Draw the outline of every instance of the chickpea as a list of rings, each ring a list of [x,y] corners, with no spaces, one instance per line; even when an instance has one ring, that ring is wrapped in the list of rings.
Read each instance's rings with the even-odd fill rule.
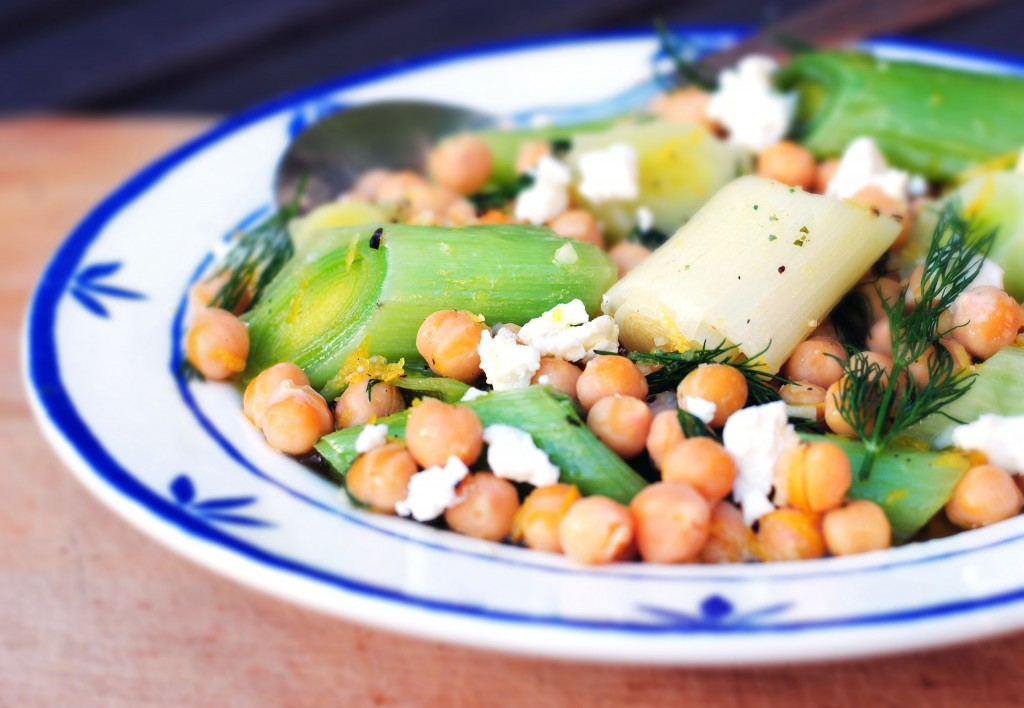
[[[681,563],[695,560],[708,539],[711,513],[709,504],[701,494],[689,484],[677,481],[655,483],[643,489],[633,498],[630,507],[636,526],[635,539],[640,555],[646,562],[667,563]]]
[[[470,134],[462,134],[444,140],[428,155],[428,170],[432,178],[439,184],[460,194],[470,194],[481,188],[489,178],[493,167],[493,161],[490,149],[486,142],[478,136]]]
[[[410,213],[429,212],[439,216],[444,215],[453,204],[460,199],[459,195],[444,187],[430,184],[412,186],[408,191],[406,196]]]
[[[609,251],[608,254],[618,266],[618,273],[620,278],[632,270],[651,254],[651,250],[640,244],[627,241],[621,241],[613,246]]]
[[[877,278],[879,279],[860,284],[855,290],[864,300],[868,308],[869,325],[887,316],[882,304],[884,302],[891,305],[899,300],[903,288],[900,283],[890,278]]]
[[[376,201],[380,203],[396,203],[408,201],[411,190],[428,185],[427,181],[422,175],[407,170],[390,173],[377,183]]]
[[[892,540],[891,526],[882,508],[875,503],[867,500],[858,500],[826,513],[822,523],[823,535],[827,549],[833,556],[843,556],[890,548]]]
[[[563,552],[569,558],[577,562],[592,565],[609,563],[633,558],[636,554],[636,547],[634,542],[635,524],[633,516],[628,508],[611,499],[601,496],[589,496],[576,501],[563,516],[559,526],[559,537]]]
[[[596,219],[590,212],[579,209],[570,209],[555,217],[549,225],[554,232],[560,236],[592,244],[600,248],[604,249],[604,238]]]
[[[576,365],[562,359],[551,356],[546,356],[540,358],[540,366],[532,379],[532,383],[548,385],[561,392],[573,398],[577,398],[577,384],[582,372]]]
[[[782,508],[771,512],[760,519],[754,545],[755,554],[763,561],[777,561],[809,559],[822,557],[826,551],[821,530],[820,515],[795,509]]]
[[[833,340],[839,340],[840,338],[838,330],[833,322],[830,318],[826,318],[812,331],[808,338],[817,337],[822,337]]]
[[[650,106],[651,111],[661,119],[669,122],[693,125],[702,125],[716,133],[718,128],[716,122],[707,115],[707,109],[710,98],[709,93],[695,86],[688,87],[667,93],[660,93]]]
[[[922,285],[924,265],[920,264],[913,269],[905,282],[906,288],[905,303],[908,309],[913,309],[922,300]]]
[[[188,303],[189,313],[196,313],[208,307],[221,288],[226,284],[231,276],[228,271],[197,281],[189,290]],[[245,287],[232,313],[238,315],[247,310],[252,300],[252,291],[250,287]]]
[[[929,345],[921,355],[906,367],[911,379],[918,388],[924,387],[930,379],[930,368],[936,357],[936,350],[934,346]],[[956,365],[954,361],[954,370]]]
[[[901,224],[901,229],[890,249],[896,251],[905,245],[909,235],[911,220],[907,204],[903,201],[894,199],[882,191],[879,187],[871,185],[863,188],[851,196],[850,200],[869,207],[882,214],[892,217]]]
[[[970,355],[961,343],[949,337],[944,337],[939,339],[939,345],[943,346],[953,359],[953,372],[955,373],[968,368],[972,365],[972,360]]]
[[[838,169],[840,160],[833,158],[824,161],[818,165],[814,187],[814,191],[820,194],[824,194],[827,190],[828,186]]]
[[[798,509],[811,512],[824,512],[840,506],[852,482],[852,474],[850,460],[840,446],[830,442],[802,444],[787,451],[780,457],[776,465],[776,478],[784,489],[789,504]]]
[[[551,145],[549,141],[544,140],[524,141],[519,147],[515,164],[516,174],[522,174],[527,173],[536,168],[542,158],[551,154]]]
[[[534,489],[526,498],[516,514],[512,528],[512,541],[522,542],[531,549],[559,553],[562,549],[559,533],[560,522],[568,510],[581,496],[575,485],[561,483]]]
[[[893,354],[892,343],[889,318],[883,316],[871,326],[866,339],[867,350],[884,355],[891,358]]]
[[[754,539],[754,533],[745,523],[741,511],[731,503],[723,501],[718,503],[711,509],[708,539],[700,553],[699,560],[704,563],[736,563],[751,559]]]
[[[826,389],[842,376],[848,357],[845,348],[837,341],[819,337],[812,337],[799,344],[783,366],[783,376],[792,381],[806,382]]]
[[[365,424],[379,418],[391,415],[405,409],[406,405],[399,389],[392,384],[377,380],[368,394],[369,379],[349,385],[336,400],[335,409],[335,425],[339,429]]]
[[[661,469],[666,455],[679,443],[686,439],[679,420],[677,408],[676,410],[665,410],[658,413],[653,417],[646,443],[647,450],[656,468]]]
[[[789,186],[809,190],[814,186],[816,180],[817,166],[813,155],[805,148],[794,142],[784,140],[768,147],[758,155],[757,166],[757,172],[758,176],[769,178]]]
[[[947,517],[956,525],[966,529],[984,526],[1009,518],[1019,513],[1024,505],[1024,497],[1010,474],[1000,468],[990,464],[972,466],[956,486],[950,499],[945,508]]]
[[[504,212],[497,209],[490,209],[477,219],[477,224],[504,224],[509,223],[513,220],[509,215]]]
[[[974,357],[984,360],[990,358],[1001,348],[1013,344],[1021,327],[1022,319],[1020,306],[1012,297],[1002,290],[992,286],[976,286],[968,289],[958,297],[950,309],[953,330],[949,335],[961,344]]]
[[[499,541],[508,536],[512,528],[514,518],[519,508],[519,500],[515,486],[509,481],[497,477],[489,473],[482,472],[468,475],[457,487],[457,493],[461,500],[445,511],[445,520],[451,529],[461,534],[492,541]]]
[[[716,504],[730,493],[737,471],[732,458],[722,445],[716,441],[705,437],[696,437],[683,440],[670,450],[663,460],[662,471],[662,479],[667,482],[685,482],[693,486],[710,504]]]
[[[214,308],[207,308],[197,313],[194,317],[186,337],[185,349],[188,360],[205,378],[212,380],[223,380],[244,371],[249,350],[249,335],[245,324],[233,314],[225,310]]]
[[[298,455],[309,453],[320,438],[333,430],[333,420],[326,401],[308,385],[298,385],[286,380],[281,382],[271,395],[260,421],[260,426],[268,443],[276,449],[289,454]]]
[[[615,355],[599,355],[588,362],[577,382],[577,397],[584,410],[589,410],[600,399],[617,394],[642,399],[647,398],[648,386],[646,379],[634,363],[626,357]]]
[[[748,394],[748,387],[743,374],[734,367],[722,364],[702,364],[686,376],[680,383],[677,389],[677,397],[681,402],[687,396],[698,397],[714,403],[716,407],[715,415],[710,424],[713,427],[722,427],[731,415],[745,406]]]
[[[839,435],[850,437],[856,436],[856,432],[841,414],[840,409],[840,404],[843,398],[845,388],[850,384],[844,376],[827,388],[825,401],[824,418],[826,423],[831,431]]]
[[[476,208],[469,200],[460,198],[450,204],[445,213],[445,220],[449,223],[457,226],[471,224],[476,222]]]
[[[420,467],[443,466],[452,455],[468,466],[472,465],[479,457],[483,444],[483,429],[480,419],[474,411],[464,406],[452,405],[433,399],[424,399],[409,412],[406,428],[406,440],[410,452]]]
[[[409,480],[420,470],[405,447],[399,444],[391,443],[364,453],[358,457],[347,472],[345,481],[348,492],[357,500],[370,506],[372,510],[381,513],[394,514],[396,503],[407,499]]]
[[[475,314],[467,311],[442,310],[433,313],[426,318],[417,333],[416,342],[417,349],[434,373],[469,383],[479,378],[482,372],[478,348],[482,334],[486,327]]]
[[[813,419],[820,419],[824,416],[826,392],[826,388],[805,382],[799,381],[785,384],[780,387],[779,394],[782,399],[787,405],[799,408],[809,409],[808,419],[812,419],[809,414],[812,409],[814,414]]]
[[[598,400],[591,408],[587,417],[587,425],[609,448],[624,459],[630,459],[643,451],[650,428],[653,415],[643,400],[627,396],[613,395]]]
[[[291,363],[284,362],[275,365],[265,370],[258,375],[247,385],[243,397],[243,413],[257,428],[270,398],[281,382],[287,380],[298,386],[307,386],[310,382],[304,371],[299,367]]]
[[[378,195],[381,185],[393,174],[389,171],[384,169],[373,169],[364,173],[357,178],[353,186],[349,192],[349,195],[357,199],[372,202],[377,200]]]
[[[883,385],[888,385],[889,378],[892,374],[895,365],[893,357],[871,351],[863,351],[853,355],[852,359],[855,363],[860,360],[866,360],[869,365],[875,365],[881,368],[885,372],[881,379]],[[906,381],[901,379],[899,383],[901,389],[906,383]]]

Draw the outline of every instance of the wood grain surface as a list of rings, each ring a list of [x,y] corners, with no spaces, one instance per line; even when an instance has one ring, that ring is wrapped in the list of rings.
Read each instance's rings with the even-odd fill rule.
[[[48,448],[30,415],[20,380],[19,337],[28,295],[45,261],[71,227],[96,200],[148,160],[204,127],[204,120],[91,120],[68,118],[32,118],[0,123],[0,228],[4,256],[0,261],[0,592],[0,706],[303,706],[307,705],[496,706],[710,705],[715,706],[996,706],[1021,704],[1024,635],[923,654],[841,664],[770,669],[706,671],[595,666],[506,656],[401,637],[322,616],[258,594],[192,565],[134,530],[89,496]]]

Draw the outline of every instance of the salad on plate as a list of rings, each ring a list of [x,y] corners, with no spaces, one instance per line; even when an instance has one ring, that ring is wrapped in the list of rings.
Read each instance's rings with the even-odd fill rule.
[[[649,106],[588,123],[448,135],[430,150],[424,171],[372,169],[333,202],[304,211],[301,197],[242,234],[190,293],[190,325],[183,345],[192,375],[239,386],[241,411],[271,446],[338,484],[351,505],[468,535],[567,556],[573,562],[725,563],[796,560],[863,553],[997,523],[1024,509],[1024,344],[1021,301],[1024,290],[1024,79],[884,59],[853,51],[803,51],[784,65],[751,55],[709,82],[671,50],[675,60],[662,92]]]

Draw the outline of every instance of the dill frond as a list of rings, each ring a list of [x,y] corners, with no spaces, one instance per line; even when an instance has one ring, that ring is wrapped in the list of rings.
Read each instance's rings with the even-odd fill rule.
[[[704,364],[716,363],[732,366],[742,373],[748,384],[748,400],[756,405],[781,400],[778,392],[771,386],[772,382],[781,384],[792,383],[783,377],[769,373],[761,367],[760,358],[768,348],[748,358],[743,359],[737,345],[720,345],[716,347],[695,349],[682,352],[662,352],[657,350],[647,353],[631,352],[626,355],[636,363],[653,364],[661,367],[646,376],[650,393],[655,393],[674,389],[691,372]]]
[[[656,79],[664,91],[671,91],[691,84],[707,90],[712,90],[717,87],[716,72],[705,65],[696,58],[696,52],[685,44],[662,20],[656,19],[653,24],[658,36],[659,44],[658,55],[663,56],[672,63],[672,71],[665,73],[656,73]]]
[[[937,340],[949,332],[941,330],[940,317],[969,286],[977,276],[996,236],[996,230],[979,231],[971,221],[963,216],[959,205],[954,199],[942,209],[923,267],[920,302],[909,312],[904,305],[908,289],[905,285],[895,302],[881,301],[889,320],[894,363],[891,373],[862,357],[853,356],[847,365],[837,407],[838,412],[864,443],[866,450],[859,473],[861,479],[866,481],[878,454],[903,431],[962,396],[973,384],[974,374],[955,373],[951,355]],[[929,379],[922,387],[916,389],[909,374],[910,365],[926,355]]]
[[[706,437],[711,438],[717,441],[718,437],[701,419],[688,411],[681,408],[677,412],[678,419],[684,435],[687,439],[695,437]]]

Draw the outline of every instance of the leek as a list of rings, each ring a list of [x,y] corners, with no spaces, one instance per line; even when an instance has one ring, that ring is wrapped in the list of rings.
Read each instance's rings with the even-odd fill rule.
[[[956,485],[971,465],[967,457],[954,452],[934,452],[920,449],[892,447],[881,451],[875,459],[870,477],[863,481],[856,473],[847,495],[849,499],[869,499],[882,507],[892,527],[894,538],[898,541],[908,541],[948,502]],[[810,441],[826,440],[840,446],[849,457],[854,470],[858,469],[867,453],[865,446],[859,441],[841,437],[804,434],[803,439]]]
[[[702,210],[661,247],[611,288],[606,297],[605,309],[620,326],[620,343],[633,351],[676,350],[735,346],[745,358],[759,357],[768,373],[776,373],[798,343],[805,339],[893,242],[900,229],[898,222],[853,203],[803,192],[760,177],[741,177],[718,192]]]
[[[312,383],[330,400],[344,388],[344,382],[333,380],[349,353],[365,342],[369,352],[396,361],[423,362],[415,347],[416,332],[427,315],[439,309],[463,309],[482,314],[488,321],[522,323],[561,303],[580,298],[592,314],[598,311],[602,294],[616,277],[616,266],[606,254],[594,246],[557,237],[548,229],[514,225],[464,227],[455,229],[391,224],[371,225],[325,230],[298,252],[267,289],[259,304],[247,314],[251,345],[244,381],[280,361],[290,361],[305,369]],[[575,258],[565,258],[565,245],[570,244]]]
[[[498,423],[510,425],[530,433],[536,445],[547,453],[552,462],[560,469],[560,482],[576,485],[583,495],[601,494],[626,504],[646,485],[646,481],[597,438],[581,419],[570,399],[545,386],[532,386],[524,389],[491,393],[463,404],[476,412],[485,426]],[[354,445],[362,427],[354,427],[327,434],[315,448],[338,473],[345,474],[358,455]],[[404,437],[408,411],[403,412],[375,421],[387,425],[389,437]]]
[[[982,414],[993,414],[1009,416],[1024,415],[1024,349],[1017,347],[1005,347],[985,362],[975,368],[976,377],[970,389],[962,396],[943,407],[939,412],[929,416],[916,425],[903,432],[905,436],[928,443],[936,449],[952,445],[952,431],[961,422],[966,423],[976,421]]]
[[[858,52],[809,52],[798,55],[775,76],[780,88],[799,92],[798,133],[799,140],[818,157],[839,156],[853,139],[866,135],[874,138],[891,164],[943,182],[976,164],[989,161],[1024,145],[1024,78],[978,73],[880,58]]]

